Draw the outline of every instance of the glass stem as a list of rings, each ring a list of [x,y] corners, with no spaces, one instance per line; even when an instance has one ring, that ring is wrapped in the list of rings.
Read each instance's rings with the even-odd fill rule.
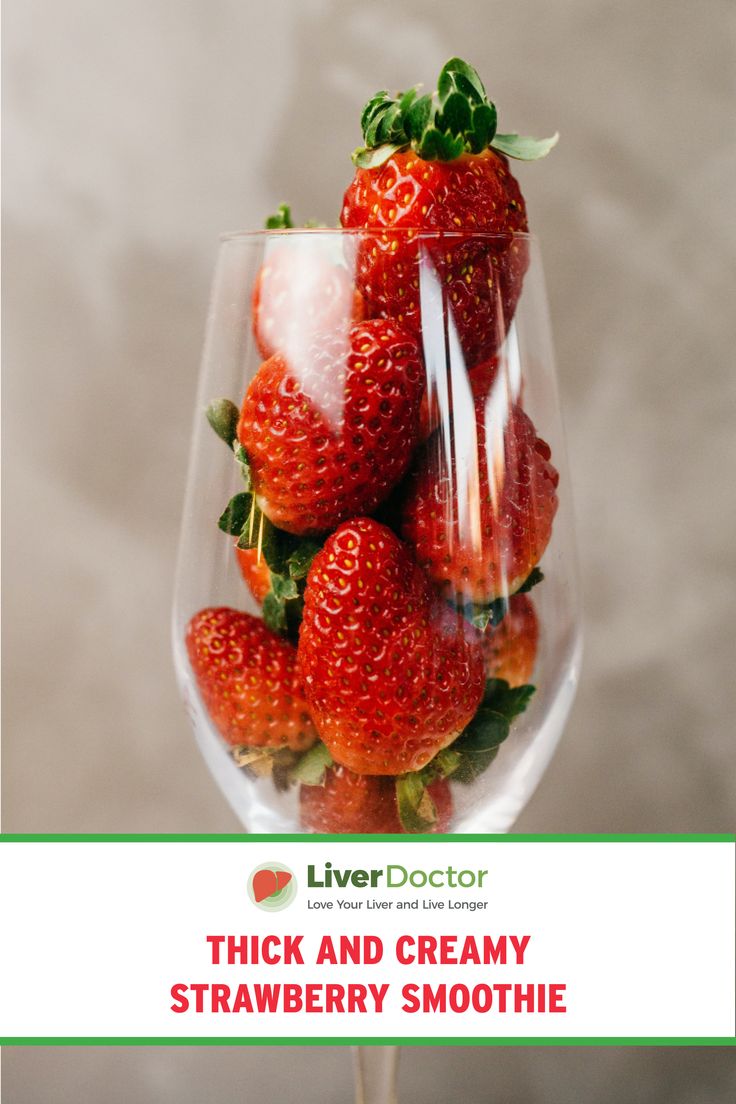
[[[356,1092],[356,1104],[398,1104],[396,1081],[399,1051],[399,1047],[367,1046],[353,1048]]]

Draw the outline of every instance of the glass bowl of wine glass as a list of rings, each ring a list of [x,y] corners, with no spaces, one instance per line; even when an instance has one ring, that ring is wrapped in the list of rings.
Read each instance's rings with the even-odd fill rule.
[[[223,236],[214,281],[195,415],[174,596],[173,647],[179,685],[204,759],[241,822],[251,831],[357,833],[506,832],[538,784],[562,732],[578,682],[581,636],[571,498],[539,247],[532,235],[408,230],[356,231],[313,229],[236,233]]]

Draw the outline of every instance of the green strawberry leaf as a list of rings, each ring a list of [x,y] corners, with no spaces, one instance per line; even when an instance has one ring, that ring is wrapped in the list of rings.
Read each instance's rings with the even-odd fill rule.
[[[497,113],[476,70],[461,58],[452,58],[443,67],[438,77],[436,93],[418,96],[418,86],[393,96],[385,90],[376,93],[364,107],[361,118],[364,146],[354,151],[352,160],[360,168],[377,168],[397,151],[411,147],[422,159],[447,161],[457,159],[464,151],[479,153],[490,146],[514,158],[533,160],[545,156],[556,143],[558,135],[548,139],[535,139],[512,134],[497,135]]]
[[[219,528],[224,532],[230,535],[236,535],[240,537],[255,515],[257,508],[253,494],[246,492],[240,492],[231,499],[218,521]],[[239,547],[252,547],[251,543],[242,545],[238,541]]]
[[[398,813],[401,824],[405,831],[409,833],[419,833],[432,831],[437,819],[437,811],[420,771],[400,776],[396,779],[396,796]]]
[[[497,150],[512,158],[527,161],[533,161],[545,157],[556,145],[559,139],[559,133],[555,133],[551,138],[540,139],[516,134],[496,134],[490,144],[492,148]]]
[[[397,806],[402,827],[408,832],[432,831],[436,822],[437,816],[436,808],[427,789],[434,781],[452,776],[462,763],[461,756],[451,746],[440,751],[431,762],[419,771],[400,776],[396,780],[396,790]]]
[[[536,689],[530,685],[511,688],[505,680],[491,679],[487,683],[482,702],[474,718],[454,743],[441,751],[422,770],[400,776],[396,781],[397,806],[402,825],[407,832],[431,831],[436,821],[436,811],[427,788],[436,780],[449,778],[462,784],[470,784],[485,771],[495,758],[501,745],[509,734],[512,720],[525,710]]]
[[[286,635],[288,628],[288,622],[285,602],[276,596],[272,589],[266,595],[263,602],[262,609],[264,623],[271,631],[281,635]]]
[[[418,141],[429,124],[433,109],[432,96],[424,95],[412,102],[405,115],[405,128],[407,136],[411,141]]]
[[[257,548],[269,569],[271,586],[263,601],[263,618],[267,627],[278,634],[297,639],[303,611],[303,594],[311,563],[321,546],[313,540],[295,536],[277,528],[258,507],[254,494],[246,491],[235,495],[229,502],[218,523],[220,529],[231,536],[237,536],[237,547],[241,549]]]
[[[470,607],[468,617],[472,624],[483,633],[489,624],[495,626],[499,624],[505,615],[508,609],[508,602],[506,598],[501,597],[486,605],[475,605]]]
[[[288,556],[287,563],[289,574],[292,579],[300,581],[306,578],[314,558],[321,546],[314,541],[303,538]]]
[[[333,762],[330,752],[322,742],[318,742],[305,753],[301,757],[291,773],[291,779],[304,785],[316,786],[324,784],[326,772]]]
[[[459,72],[455,72],[452,77],[452,87],[465,97],[472,104],[488,103],[484,90],[481,94],[472,81]]]
[[[422,159],[429,160],[451,161],[460,156],[464,149],[464,141],[462,135],[455,136],[445,131],[440,130],[438,126],[428,126],[418,144],[417,152]]]
[[[398,102],[400,111],[404,119],[415,102],[417,98],[420,85],[416,85],[405,92],[401,95]]]
[[[222,398],[211,401],[206,409],[206,416],[210,425],[220,438],[233,450],[240,469],[246,490],[250,491],[252,487],[252,482],[249,458],[237,437],[237,428],[239,420],[239,411],[237,407],[231,400]]]
[[[271,588],[264,600],[263,607],[264,622],[274,631],[297,641],[303,612],[303,596],[309,567],[320,546],[314,542],[285,533],[269,523],[270,529],[269,540],[262,545],[262,550],[270,568]]]
[[[393,102],[393,99],[387,90],[381,90],[374,95],[365,105],[361,114],[361,129],[363,134],[372,122],[376,114],[380,112],[385,104]]]
[[[280,530],[266,517],[262,515],[261,533],[259,538],[261,553],[273,575],[281,576],[286,573],[286,561],[290,540],[289,535]]]
[[[537,585],[543,581],[544,575],[540,568],[538,566],[534,567],[529,575],[516,592],[518,594],[528,593],[530,591]]]
[[[265,221],[265,229],[289,229],[293,228],[293,223],[289,204],[280,204],[276,213],[268,217]]]
[[[472,624],[481,631],[485,631],[488,625],[497,626],[505,617],[509,607],[509,601],[507,597],[500,597],[485,605],[475,604],[466,608],[465,614]],[[545,578],[539,566],[533,568],[525,580],[514,594],[522,594],[530,591]]]
[[[492,678],[487,681],[483,702],[483,707],[489,707],[506,718],[510,722],[525,711],[536,689],[532,684],[524,684],[513,688],[504,679]]]
[[[426,786],[438,779],[450,778],[461,765],[462,757],[453,744],[446,748],[441,750],[421,772]]]
[[[444,130],[448,130],[454,135],[459,135],[471,126],[471,107],[466,97],[459,92],[452,92],[445,101],[441,113],[438,117],[438,126]]]
[[[509,719],[501,712],[486,702],[486,695],[474,718],[454,745],[460,759],[458,766],[453,775],[456,781],[467,783],[471,781],[484,771],[496,755],[500,744],[508,737],[510,729]]]
[[[359,168],[369,169],[378,167],[384,163],[397,152],[401,149],[405,147],[406,143],[395,143],[393,144],[383,145],[373,149],[362,147],[357,148],[351,155],[354,164]]]
[[[495,106],[487,103],[481,103],[473,108],[470,131],[468,138],[468,142],[471,152],[479,153],[488,147],[495,133],[497,116]]]
[[[252,491],[252,477],[249,459],[242,445],[236,442],[234,448],[235,458],[239,465],[241,474],[247,491]]]
[[[237,441],[237,428],[239,417],[239,411],[237,407],[230,399],[220,398],[210,402],[205,411],[208,422],[217,435],[231,448]]]
[[[313,540],[296,536],[277,528],[260,509],[256,500],[248,456],[235,434],[239,417],[237,407],[228,400],[222,399],[211,402],[207,410],[208,420],[220,437],[231,446],[246,487],[232,498],[218,521],[219,528],[228,535],[237,537],[237,547],[244,550],[257,548],[269,569],[271,586],[263,602],[264,623],[274,632],[297,639],[303,610],[303,593],[311,564],[321,545]]]
[[[278,599],[285,602],[299,597],[299,591],[297,583],[294,579],[288,576],[280,575],[271,572],[271,593]]]
[[[262,557],[268,562],[264,549],[267,539],[264,534],[268,532],[270,524],[258,507],[254,497],[251,493],[252,507],[251,512],[246,517],[237,542],[237,548],[244,549],[260,548]]]
[[[512,720],[524,711],[535,691],[535,687],[528,685],[512,688],[502,679],[491,679],[487,682],[483,700],[474,718],[461,735],[452,745],[452,749],[460,758],[459,764],[452,774],[453,780],[465,784],[471,783],[484,772],[496,756],[500,746],[508,736]]]
[[[439,95],[442,99],[447,96],[453,88],[461,87],[462,91],[469,90],[465,94],[470,94],[480,102],[486,100],[486,90],[476,70],[468,63],[458,57],[453,57],[446,62],[439,74],[437,86]]]
[[[286,636],[297,644],[299,628],[303,613],[303,599],[300,593],[288,597],[283,593],[282,585],[283,581],[292,582],[271,572],[272,589],[266,594],[262,605],[262,609],[264,622],[269,629],[279,635]]]
[[[381,145],[404,140],[403,122],[401,116],[400,103],[393,103],[376,119],[376,123],[371,126],[373,133],[370,145]]]

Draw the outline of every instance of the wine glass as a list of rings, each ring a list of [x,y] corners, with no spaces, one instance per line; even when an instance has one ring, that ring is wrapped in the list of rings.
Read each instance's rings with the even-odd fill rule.
[[[379,232],[314,229],[226,234],[222,239],[210,307],[191,447],[173,608],[173,648],[179,684],[203,758],[245,828],[259,832],[506,832],[532,794],[562,733],[578,681],[581,635],[571,500],[539,246],[532,235],[383,230]],[[396,1048],[357,1050],[358,1099],[365,1104],[393,1101]]]
[[[571,501],[540,255],[534,236],[385,231],[380,234],[318,229],[227,234],[222,239],[211,300],[191,448],[173,609],[173,647],[178,680],[202,755],[236,814],[251,831],[444,829],[456,832],[506,832],[517,817],[547,766],[568,715],[578,679],[581,639]],[[317,680],[334,637],[313,630],[320,613],[307,595],[310,637],[298,623],[311,582],[308,556],[362,517],[405,552],[401,563],[418,563],[421,579],[399,595],[399,607],[426,603],[417,654],[395,641],[414,682],[397,686],[395,665],[370,664],[367,650],[355,662],[377,668],[364,680],[353,668],[344,694],[313,685],[297,739],[277,730],[268,749],[260,729],[250,747],[246,698],[238,702],[241,721],[232,725],[192,667],[188,626],[200,610],[228,607],[281,628],[284,649],[303,637],[304,679]],[[342,714],[361,684],[372,699],[383,690],[387,686],[389,720],[411,753],[365,762],[340,746],[346,728],[360,721]],[[396,388],[396,364],[384,379],[367,381],[385,392],[386,417],[372,437],[357,408],[374,413],[351,343],[385,339],[385,347],[403,357],[411,387]],[[275,396],[286,379],[309,416],[275,461],[268,454],[268,381],[258,390],[265,354],[282,366],[270,382]],[[355,780],[356,805],[367,800],[385,813],[349,826],[331,824],[324,770],[331,757],[342,789]],[[294,597],[278,601],[258,589],[269,586],[268,531],[305,558],[298,571],[276,581]],[[322,459],[340,487],[320,512],[310,511],[309,495],[330,495],[299,482],[300,462],[312,480]],[[234,549],[243,517],[230,517],[230,537],[217,526],[226,505],[237,496],[249,506],[250,551]],[[256,415],[244,437],[254,455],[249,458],[236,437],[238,412],[247,391]],[[435,687],[445,670],[462,690],[447,710],[447,686]],[[257,494],[247,497],[243,475],[246,460],[253,460],[249,475]],[[234,439],[223,444],[204,417],[208,407],[221,433]],[[477,733],[484,709],[493,713],[491,732]],[[415,815],[422,800],[436,806],[434,818]],[[305,433],[319,436],[317,468]],[[430,698],[429,708],[416,717],[417,693]],[[404,314],[386,318],[393,303],[407,302]],[[480,684],[487,677],[496,691],[484,700]],[[409,694],[412,707],[401,713],[395,699]],[[365,745],[380,722],[367,717]],[[393,608],[391,630],[406,636]],[[379,456],[366,476],[364,453]],[[389,266],[401,257],[400,276]],[[426,785],[410,793],[418,776]],[[397,791],[403,815],[396,820]]]

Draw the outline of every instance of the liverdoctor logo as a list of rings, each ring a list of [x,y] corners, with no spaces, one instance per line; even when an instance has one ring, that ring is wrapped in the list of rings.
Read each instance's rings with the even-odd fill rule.
[[[269,912],[281,911],[292,903],[296,897],[297,885],[293,872],[283,865],[278,863],[266,863],[254,869],[248,880],[248,893],[251,900],[257,907]]]

